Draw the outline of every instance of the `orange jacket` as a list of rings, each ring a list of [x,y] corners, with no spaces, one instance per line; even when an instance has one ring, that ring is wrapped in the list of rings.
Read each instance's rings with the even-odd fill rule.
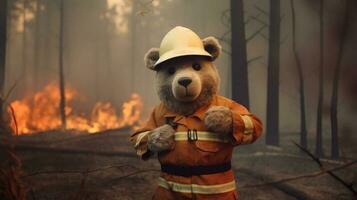
[[[150,131],[167,123],[167,118],[171,118],[178,125],[175,130],[182,133],[195,129],[199,131],[207,131],[204,125],[204,116],[206,111],[212,106],[226,106],[232,111],[233,123],[233,132],[229,139],[230,142],[223,142],[208,140],[199,140],[194,141],[182,140],[176,140],[175,145],[172,150],[158,154],[158,159],[161,164],[169,164],[183,166],[198,166],[217,165],[231,161],[233,147],[240,144],[248,144],[253,142],[262,134],[262,125],[259,119],[252,114],[243,106],[231,100],[221,96],[215,96],[210,105],[201,108],[193,114],[189,116],[183,116],[169,111],[162,103],[154,109],[145,127],[144,127],[132,134],[130,139],[134,144],[138,155],[145,159],[149,158],[152,154],[148,149],[147,145],[148,135]],[[181,176],[177,176],[162,172],[159,179],[159,186],[155,195],[155,199],[178,199],[195,197],[197,199],[209,195],[217,199],[237,199],[237,195],[234,188],[234,176],[232,170],[219,173],[187,177]]]

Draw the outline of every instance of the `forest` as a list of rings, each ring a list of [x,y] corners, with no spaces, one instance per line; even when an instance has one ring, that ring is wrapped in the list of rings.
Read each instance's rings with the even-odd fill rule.
[[[216,37],[222,46],[222,54],[215,62],[221,78],[219,94],[232,99],[248,108],[263,121],[263,136],[252,145],[242,145],[235,148],[232,163],[240,199],[246,200],[255,199],[355,199],[357,195],[357,103],[357,13],[357,2],[352,0],[108,0],[0,0],[0,199],[10,200],[67,199],[71,200],[100,199],[151,199],[157,185],[156,180],[160,172],[160,165],[155,157],[145,162],[140,160],[128,139],[131,133],[143,125],[153,109],[160,102],[154,87],[155,73],[144,66],[144,55],[151,47],[158,47],[164,35],[175,26],[183,26],[192,29],[202,38],[209,36]]]

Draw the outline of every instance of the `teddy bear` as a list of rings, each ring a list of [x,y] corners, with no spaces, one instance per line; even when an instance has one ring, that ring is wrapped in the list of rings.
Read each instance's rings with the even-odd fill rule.
[[[194,31],[181,26],[177,26],[168,32],[163,38],[159,48],[151,48],[144,57],[146,67],[156,72],[155,81],[155,88],[161,102],[153,110],[146,124],[129,137],[139,157],[146,160],[156,154],[161,166],[161,173],[158,179],[158,185],[152,199],[159,200],[196,199],[198,200],[219,199],[229,200],[238,199],[238,194],[236,187],[235,179],[231,164],[232,153],[235,146],[252,143],[260,137],[262,132],[262,125],[259,119],[248,111],[245,107],[236,102],[218,94],[220,77],[214,62],[221,53],[221,47],[217,39],[211,36],[202,40]]]

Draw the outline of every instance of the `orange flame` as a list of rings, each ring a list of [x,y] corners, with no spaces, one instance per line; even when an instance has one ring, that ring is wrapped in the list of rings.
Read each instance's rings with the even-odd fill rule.
[[[139,95],[135,93],[132,94],[130,100],[126,102],[122,105],[122,112],[120,116],[118,116],[115,108],[110,102],[97,102],[93,108],[90,117],[88,117],[76,113],[71,105],[73,101],[78,94],[77,91],[67,86],[65,90],[66,104],[65,111],[66,115],[67,129],[82,131],[93,133],[109,129],[121,128],[124,127],[129,126],[135,129],[142,123],[141,119],[143,104]],[[58,85],[54,83],[49,83],[43,90],[36,93],[32,96],[28,96],[21,100],[15,100],[10,105],[13,109],[16,120],[17,128],[19,134],[29,134],[37,132],[60,129],[61,125],[61,121],[59,108],[60,96]],[[15,131],[16,127],[15,122],[12,118],[11,122],[11,126]]]

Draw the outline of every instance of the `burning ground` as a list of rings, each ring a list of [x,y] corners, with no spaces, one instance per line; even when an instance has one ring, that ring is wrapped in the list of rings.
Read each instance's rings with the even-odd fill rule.
[[[139,95],[135,93],[133,93],[128,101],[123,103],[120,115],[118,115],[115,107],[109,102],[96,102],[90,113],[79,112],[74,109],[74,104],[83,102],[83,99],[75,88],[68,87],[65,89],[66,105],[65,110],[67,121],[67,129],[84,132],[93,133],[109,129],[122,128],[128,126],[136,127],[142,123],[141,118],[143,104]],[[16,133],[21,134],[30,134],[35,132],[39,132],[51,130],[57,130],[61,128],[60,107],[60,94],[58,85],[53,82],[44,87],[41,91],[36,92],[35,94],[29,95],[20,100],[16,100],[10,103],[9,112],[14,112],[14,118],[11,118],[11,126]]]
[[[156,186],[156,179],[159,174],[159,164],[155,158],[145,162],[137,158],[128,139],[131,129],[121,129],[101,132],[94,134],[74,134],[70,132],[46,132],[34,134],[28,134],[17,136],[16,152],[22,161],[24,174],[22,178],[29,190],[28,197],[35,199],[124,199],[146,200],[150,199]],[[233,164],[237,180],[238,190],[242,199],[337,199],[353,199],[352,193],[341,184],[325,173],[318,175],[321,171],[316,163],[292,145],[287,145],[280,148],[269,148],[260,142],[250,146],[241,146],[235,149]],[[321,160],[326,170],[342,166],[343,168],[334,172],[348,183],[356,181],[356,168],[352,166],[343,167],[347,163],[352,162],[346,158],[344,161]],[[287,143],[298,134],[283,138]],[[283,179],[296,177],[288,182]],[[307,174],[307,177],[300,177]],[[276,180],[284,180],[280,182]]]

